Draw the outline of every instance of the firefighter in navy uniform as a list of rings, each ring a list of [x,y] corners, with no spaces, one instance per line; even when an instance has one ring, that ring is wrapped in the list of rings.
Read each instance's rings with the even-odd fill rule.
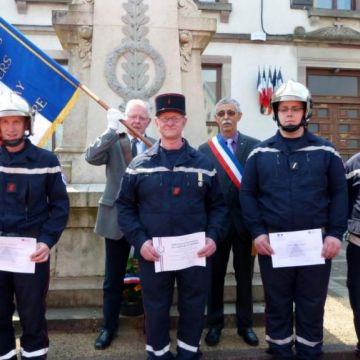
[[[214,166],[208,158],[191,147],[186,140],[182,138],[182,132],[187,120],[185,116],[185,97],[180,94],[161,94],[156,99],[156,115],[155,122],[161,135],[159,140],[153,147],[134,159],[127,169],[122,181],[119,197],[117,201],[119,213],[119,223],[127,239],[141,255],[139,259],[141,281],[145,314],[148,359],[167,360],[175,358],[170,350],[170,317],[169,313],[172,302],[175,280],[177,285],[179,318],[177,337],[177,360],[196,360],[201,358],[200,345],[209,280],[209,267],[192,266],[178,271],[167,271],[155,273],[154,261],[158,261],[160,257],[152,242],[152,237],[179,236],[205,231],[206,241],[205,246],[196,254],[201,257],[211,256],[216,251],[216,242],[220,239],[226,211]]]
[[[15,337],[12,319],[15,307],[14,302],[14,295],[23,333],[20,338],[20,345],[21,359],[41,360],[47,358],[49,342],[45,314],[46,306],[45,302],[49,281],[49,257],[51,247],[55,245],[66,225],[69,209],[69,202],[58,159],[50,152],[32,145],[27,137],[32,133],[33,115],[31,108],[25,100],[13,92],[5,91],[0,94],[0,135],[2,142],[0,153],[0,236],[17,236],[32,237],[37,239],[37,249],[31,256],[31,260],[35,262],[35,273],[30,274],[0,271],[0,359],[17,359]]]
[[[274,117],[279,129],[275,136],[262,142],[253,149],[247,160],[240,190],[240,197],[245,221],[251,231],[258,254],[261,274],[265,293],[266,309],[266,339],[269,345],[268,352],[276,359],[292,359],[311,360],[316,359],[322,354],[323,334],[323,317],[331,266],[331,259],[337,255],[340,249],[342,236],[346,229],[347,217],[347,189],[344,166],[340,156],[330,142],[312,134],[306,128],[311,115],[311,97],[307,88],[301,84],[290,80],[277,89],[272,98]],[[269,233],[298,231],[317,228],[323,231],[323,244],[321,256],[325,259],[325,263],[316,265],[273,268],[271,256],[274,252],[269,241]],[[293,304],[295,304],[295,337],[293,333]],[[295,341],[295,355],[292,349]]]
[[[347,285],[349,293],[349,298],[353,314],[354,325],[357,338],[357,342],[355,352],[357,358],[360,358],[360,152],[358,152],[349,159],[345,164],[348,187],[349,206],[348,223],[348,243],[346,251],[348,269],[347,272]]]

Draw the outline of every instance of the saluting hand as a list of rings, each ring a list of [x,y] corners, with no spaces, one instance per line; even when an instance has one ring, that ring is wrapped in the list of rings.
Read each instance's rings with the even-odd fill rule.
[[[160,256],[153,245],[153,244],[152,240],[149,240],[145,241],[140,250],[140,253],[145,260],[152,261],[158,261],[160,258]]]
[[[254,239],[254,245],[256,249],[258,254],[262,255],[266,255],[270,256],[275,253],[274,252],[274,251],[270,245],[269,237],[267,234],[263,234]]]
[[[321,257],[322,256],[326,259],[331,259],[338,255],[339,252],[341,247],[341,241],[338,239],[332,236],[326,236],[324,240]]]
[[[216,249],[216,244],[214,240],[208,237],[206,237],[206,242],[205,246],[201,249],[200,249],[198,253],[197,253],[199,257],[208,257],[215,253]]]
[[[38,263],[46,262],[49,258],[50,250],[47,244],[40,242],[38,243],[37,244],[37,250],[33,253],[32,253],[30,257],[31,261]]]

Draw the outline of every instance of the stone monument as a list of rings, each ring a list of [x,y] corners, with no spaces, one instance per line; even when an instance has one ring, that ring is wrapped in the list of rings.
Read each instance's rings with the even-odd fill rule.
[[[89,166],[84,159],[84,152],[88,144],[106,129],[106,111],[94,99],[101,100],[109,106],[122,109],[130,98],[140,98],[152,102],[157,93],[170,92],[180,92],[186,96],[188,121],[184,136],[195,146],[206,140],[205,118],[201,74],[201,54],[216,30],[216,19],[204,17],[192,0],[73,0],[68,11],[53,11],[53,25],[62,45],[69,53],[69,70],[92,94],[93,98],[83,93],[64,123],[62,145],[56,150],[69,182],[68,187],[71,203],[71,212],[68,226],[53,254],[51,290],[49,300],[49,305],[63,305],[67,302],[71,305],[100,305],[102,300],[100,291],[103,272],[103,240],[93,233],[99,199],[104,188],[105,176],[104,167]],[[151,136],[157,137],[156,129],[152,124],[148,129]],[[58,296],[50,296],[56,292]]]

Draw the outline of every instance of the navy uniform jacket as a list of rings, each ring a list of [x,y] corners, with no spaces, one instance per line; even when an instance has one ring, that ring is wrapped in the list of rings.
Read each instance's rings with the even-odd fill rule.
[[[124,175],[122,180],[119,197],[117,201],[119,214],[118,218],[120,226],[124,232],[128,241],[139,251],[145,241],[157,236],[177,236],[204,231],[207,236],[218,242],[222,228],[226,210],[214,167],[208,158],[191,147],[184,141],[185,150],[177,160],[173,169],[169,168],[166,157],[159,145],[159,140],[153,147],[137,157],[131,162]],[[178,195],[174,197],[174,192],[179,191]]]
[[[325,228],[325,235],[333,236],[341,240],[347,226],[347,186],[345,176],[345,170],[340,156],[336,151],[331,143],[326,140],[305,131],[294,152],[289,152],[283,138],[279,132],[274,136],[256,146],[250,154],[246,164],[240,190],[240,196],[244,218],[254,238],[260,235],[270,232],[279,232],[321,228]]]
[[[348,231],[360,237],[360,153],[357,153],[349,159],[346,163],[346,176],[348,184],[349,196],[349,210]]]
[[[58,240],[67,223],[69,208],[69,201],[59,162],[56,156],[50,152],[32,145],[30,141],[26,140],[24,149],[17,153],[9,153],[4,146],[0,148],[0,232],[36,237],[38,242],[43,242],[51,248]]]

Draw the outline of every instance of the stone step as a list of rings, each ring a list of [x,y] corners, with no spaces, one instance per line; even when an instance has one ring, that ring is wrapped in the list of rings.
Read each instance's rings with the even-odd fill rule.
[[[103,277],[74,277],[60,278],[52,277],[50,284],[47,302],[49,308],[55,307],[102,307],[102,287]],[[236,283],[234,274],[227,274],[225,283],[224,294],[224,301],[227,303],[231,303],[235,302],[236,296]],[[263,289],[259,273],[255,273],[253,279],[253,298],[255,303],[264,301]],[[176,304],[176,290],[175,288],[174,301]]]
[[[80,332],[95,331],[100,328],[102,320],[102,307],[68,307],[64,308],[56,307],[50,307],[47,311],[48,328],[52,331],[75,332]],[[143,329],[144,323],[144,315],[132,316],[128,316],[120,315],[120,320],[119,322],[122,329],[130,330],[133,329]],[[225,304],[224,308],[225,320],[225,327],[230,328],[236,328],[235,305],[233,304]],[[264,303],[254,303],[254,326],[264,326]],[[171,309],[170,315],[171,313],[172,328],[175,328],[178,317],[178,312],[175,304]],[[19,319],[17,313],[14,316],[14,322],[19,325]]]

